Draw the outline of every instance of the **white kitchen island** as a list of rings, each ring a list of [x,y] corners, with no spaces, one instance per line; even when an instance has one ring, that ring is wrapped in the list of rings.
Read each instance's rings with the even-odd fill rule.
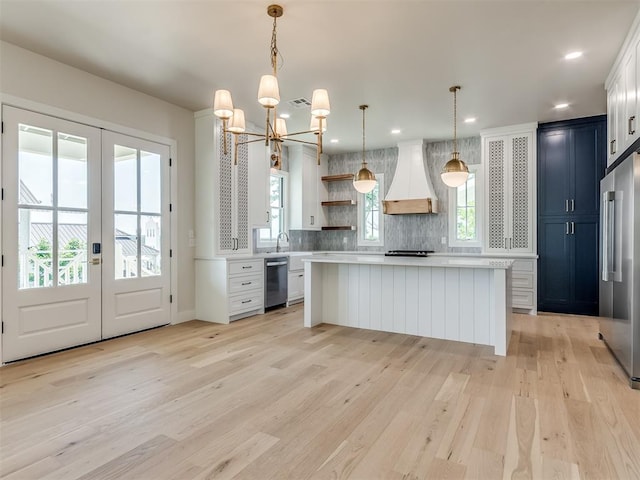
[[[505,356],[511,332],[511,260],[498,260],[478,258],[443,257],[387,257],[381,255],[334,254],[320,254],[305,258],[305,289],[304,326],[310,327],[323,323],[366,329],[400,333],[493,346],[496,355]]]

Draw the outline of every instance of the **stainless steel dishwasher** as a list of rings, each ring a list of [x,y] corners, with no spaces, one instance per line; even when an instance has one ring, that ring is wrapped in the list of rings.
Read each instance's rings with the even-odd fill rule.
[[[265,259],[265,309],[286,304],[288,295],[288,257],[275,257]]]

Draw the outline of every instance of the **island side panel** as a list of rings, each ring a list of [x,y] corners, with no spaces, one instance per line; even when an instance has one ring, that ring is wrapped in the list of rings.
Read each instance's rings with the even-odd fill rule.
[[[506,356],[508,338],[507,337],[507,297],[506,293],[507,283],[507,270],[497,269],[493,271],[493,310],[492,315],[493,323],[494,353],[501,356]]]
[[[481,312],[474,311],[476,292],[475,286],[476,282],[475,274],[483,271],[480,270],[466,268],[459,271],[460,290],[465,293],[465,300],[460,302],[460,340],[465,342],[476,343],[475,324],[480,321]]]
[[[491,290],[490,278],[492,274],[491,270],[479,269],[474,269],[474,301],[473,305],[474,313],[474,343],[487,345],[492,344],[490,320],[491,318]]]
[[[322,272],[323,268],[323,264],[308,262],[304,262],[304,274],[305,272],[304,285],[305,298],[304,305],[304,327],[311,327],[319,324],[323,322],[323,277]]]

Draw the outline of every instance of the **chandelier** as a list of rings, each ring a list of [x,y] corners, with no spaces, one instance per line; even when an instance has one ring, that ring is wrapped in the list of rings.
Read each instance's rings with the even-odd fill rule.
[[[441,174],[442,181],[449,187],[457,187],[465,183],[469,174],[468,168],[464,162],[459,158],[459,154],[457,146],[457,91],[462,88],[459,86],[452,86],[448,90],[453,93],[454,98],[453,107],[453,148],[452,157],[445,165]]]
[[[244,111],[233,107],[231,93],[227,90],[216,90],[214,97],[214,114],[223,121],[224,141],[224,151],[227,155],[227,133],[233,134],[235,147],[234,160],[237,164],[237,146],[264,140],[266,146],[271,146],[271,159],[275,168],[281,168],[282,144],[285,140],[312,145],[316,147],[318,165],[320,162],[320,156],[323,150],[322,143],[323,134],[326,129],[326,118],[330,112],[330,106],[328,94],[326,89],[317,89],[313,91],[311,106],[311,122],[309,130],[291,133],[287,132],[285,119],[277,117],[276,108],[280,101],[280,97],[277,76],[277,65],[279,53],[277,46],[277,34],[276,29],[277,19],[283,15],[283,9],[280,5],[272,4],[267,9],[268,15],[273,18],[273,24],[270,51],[272,74],[263,75],[260,80],[258,91],[258,101],[266,110],[266,128],[264,133],[255,133],[246,131]],[[310,133],[316,134],[316,142],[295,139],[290,137]],[[238,136],[244,134],[259,138],[253,140],[239,141]]]

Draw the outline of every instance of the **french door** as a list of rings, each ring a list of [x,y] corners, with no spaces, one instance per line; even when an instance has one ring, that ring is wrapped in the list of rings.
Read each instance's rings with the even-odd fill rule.
[[[2,281],[3,358],[5,362],[95,341],[117,335],[169,323],[169,194],[168,147],[102,131],[97,128],[3,105],[2,113],[4,126],[2,163],[4,195],[2,205],[3,256]]]
[[[170,233],[169,210],[169,147],[105,130],[103,134],[103,242],[104,259],[102,267],[103,276],[102,333],[104,339],[169,323],[170,301],[170,252],[169,245]]]

